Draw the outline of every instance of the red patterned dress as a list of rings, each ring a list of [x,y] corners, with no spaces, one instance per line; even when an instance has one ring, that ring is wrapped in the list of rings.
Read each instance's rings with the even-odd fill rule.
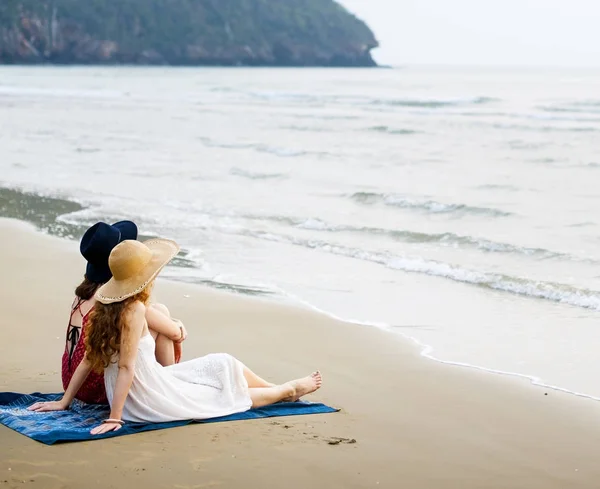
[[[85,351],[85,339],[87,318],[91,311],[91,309],[83,316],[81,306],[85,301],[79,298],[72,309],[69,321],[66,338],[66,344],[62,359],[62,376],[63,388],[66,390],[76,369],[84,357]],[[96,404],[108,404],[105,390],[104,377],[103,373],[99,374],[93,371],[89,375],[76,396],[76,398],[87,403]],[[77,310],[82,317],[82,326],[77,326],[72,324],[72,320],[73,316]]]

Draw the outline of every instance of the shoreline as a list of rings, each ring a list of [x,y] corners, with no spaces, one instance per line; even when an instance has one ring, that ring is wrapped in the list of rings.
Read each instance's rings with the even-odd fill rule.
[[[399,331],[392,331],[390,325],[386,324],[381,324],[365,321],[364,322],[343,318],[305,302],[296,299],[296,303],[301,305],[319,314],[322,314],[335,320],[347,324],[353,324],[364,327],[373,328],[399,337],[415,348],[423,359],[451,367],[470,369],[487,374],[513,378],[520,381],[524,381],[530,384],[532,388],[538,388],[547,389],[582,398],[598,402],[600,398],[592,395],[572,390],[555,385],[545,383],[542,378],[532,375],[516,372],[500,370],[469,363],[442,359],[434,355],[435,348],[431,345],[422,342],[418,339],[414,337]]]
[[[322,487],[332,488],[399,487],[448,489],[523,488],[538,489],[595,488],[600,472],[595,451],[600,441],[596,402],[553,391],[547,393],[519,380],[431,362],[398,335],[365,326],[340,322],[315,312],[259,298],[236,295],[200,286],[158,279],[155,296],[189,327],[190,336],[184,345],[184,360],[211,352],[228,351],[268,378],[279,382],[318,368],[324,373],[324,387],[310,398],[343,409],[336,414],[191,426],[105,440],[46,447],[0,426],[0,481],[10,487],[119,487],[137,483],[149,488],[218,486],[233,487],[279,487],[285,474],[287,488]],[[59,370],[70,299],[84,267],[75,242],[38,233],[27,223],[0,218],[0,230],[3,236],[0,264],[5,271],[0,280],[0,389],[24,392],[60,390]],[[328,445],[333,437],[356,439],[355,444]]]

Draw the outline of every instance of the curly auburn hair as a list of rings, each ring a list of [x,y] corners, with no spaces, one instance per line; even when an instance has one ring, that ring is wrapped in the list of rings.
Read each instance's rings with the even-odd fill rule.
[[[93,370],[100,373],[113,361],[113,356],[121,351],[121,331],[128,326],[123,319],[131,304],[137,301],[148,304],[152,289],[150,284],[139,293],[121,302],[109,304],[96,303],[89,317],[87,325],[85,342],[87,359],[91,364]]]

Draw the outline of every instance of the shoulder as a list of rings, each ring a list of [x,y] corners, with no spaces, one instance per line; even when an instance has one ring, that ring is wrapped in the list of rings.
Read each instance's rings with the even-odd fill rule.
[[[143,322],[145,317],[146,311],[146,307],[143,303],[139,301],[135,301],[128,305],[125,311],[125,315],[128,321],[128,322],[132,322],[136,323],[139,322]]]

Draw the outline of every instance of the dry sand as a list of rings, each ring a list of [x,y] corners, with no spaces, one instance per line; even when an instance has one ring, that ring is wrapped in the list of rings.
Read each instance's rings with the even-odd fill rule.
[[[325,376],[324,388],[311,398],[342,408],[341,413],[191,426],[91,442],[46,446],[0,426],[0,487],[81,488],[141,487],[146,488],[359,488],[455,489],[516,488],[567,489],[600,487],[600,465],[597,453],[600,442],[600,403],[534,387],[522,380],[439,364],[421,357],[416,349],[396,335],[364,326],[342,323],[314,312],[194,286],[158,280],[155,295],[186,323],[191,336],[185,344],[184,359],[222,350],[235,355],[261,375],[276,382],[304,375],[318,368]],[[75,243],[42,235],[23,223],[0,219],[0,391],[60,392],[60,363],[73,289],[81,278],[84,264]],[[356,439],[356,443],[328,444],[335,438]]]

